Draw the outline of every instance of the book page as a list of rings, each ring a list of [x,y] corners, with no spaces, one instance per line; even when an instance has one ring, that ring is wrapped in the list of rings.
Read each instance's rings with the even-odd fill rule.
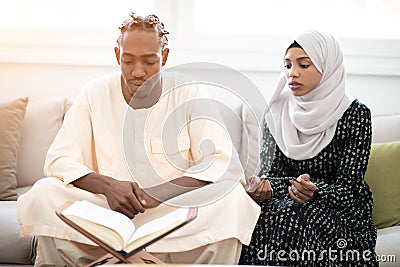
[[[133,240],[133,242],[129,243],[124,250],[127,254],[132,253],[132,251],[139,249],[137,248],[142,248],[154,242],[154,240],[159,240],[157,239],[161,238],[167,234],[171,231],[175,230],[184,224],[182,223],[184,222],[176,222],[175,224],[171,225],[168,227],[141,237],[137,239]]]
[[[153,233],[161,231],[165,229],[169,229],[178,224],[186,221],[190,210],[187,206],[182,208],[179,208],[165,215],[150,221],[144,224],[137,228],[135,232],[128,242],[130,243],[145,236],[149,235]]]
[[[85,231],[81,233],[85,235],[87,234],[92,237],[93,237],[97,240],[101,241],[116,251],[124,250],[124,241],[120,235],[114,230],[108,227],[92,222],[86,220],[80,217],[73,215],[67,215],[67,217],[63,215],[64,218],[66,218],[77,226],[83,230],[76,229],[79,231]]]
[[[85,200],[82,201],[76,201],[67,208],[61,212],[63,215],[72,219],[71,215],[79,217],[84,220],[97,224],[102,225],[115,231],[119,234],[124,242],[124,244],[119,244],[124,247],[128,240],[132,235],[135,230],[134,222],[126,216],[118,212],[105,208],[99,206]],[[80,222],[81,227],[86,229],[89,232],[95,235],[97,231],[95,231],[88,229],[88,226],[82,227],[82,222]],[[98,226],[94,225],[91,228],[95,229]],[[100,238],[99,236],[96,237]]]

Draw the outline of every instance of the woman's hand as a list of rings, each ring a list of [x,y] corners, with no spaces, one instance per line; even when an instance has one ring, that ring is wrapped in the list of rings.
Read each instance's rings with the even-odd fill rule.
[[[251,184],[249,188],[246,192],[255,200],[263,200],[270,199],[272,195],[272,188],[270,182],[267,180],[261,180],[257,177],[253,176],[249,179],[250,184]],[[255,183],[259,185],[255,187],[251,186]],[[257,178],[259,179],[257,181],[256,177]]]
[[[288,189],[290,197],[297,203],[302,204],[303,204],[310,200],[314,198],[315,193],[316,189],[317,189],[315,184],[310,181],[310,176],[307,174],[302,174],[295,180],[290,180],[291,185]]]

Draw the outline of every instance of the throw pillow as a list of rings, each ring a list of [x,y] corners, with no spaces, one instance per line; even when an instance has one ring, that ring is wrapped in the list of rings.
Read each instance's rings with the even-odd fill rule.
[[[18,149],[21,135],[22,125],[28,101],[28,98],[20,98],[8,103],[0,105],[0,179],[0,200],[16,200],[17,196],[16,187],[17,183],[16,178],[17,167]]]
[[[27,107],[22,129],[22,133],[19,147],[18,158],[18,165],[23,167],[17,169],[17,187],[19,188],[32,185],[40,178],[44,177],[43,169],[46,155],[49,148],[59,130],[64,118],[64,114],[71,104],[71,103],[68,99],[60,97],[48,97],[50,98],[36,99],[30,99]],[[22,193],[20,188],[18,193]]]
[[[400,142],[390,142],[386,143],[374,143],[371,148],[371,153],[365,179],[369,185],[373,194],[374,200],[373,219],[378,229],[380,229],[396,225],[400,225],[400,146]]]

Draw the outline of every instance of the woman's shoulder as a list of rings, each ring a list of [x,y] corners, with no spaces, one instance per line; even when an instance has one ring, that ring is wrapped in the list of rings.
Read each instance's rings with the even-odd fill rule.
[[[355,117],[359,118],[360,117],[370,117],[371,113],[371,112],[367,105],[360,100],[359,99],[355,99],[350,105],[344,114],[342,118],[342,119],[348,117],[346,118],[351,118]]]
[[[362,125],[367,125],[371,123],[371,112],[367,105],[360,100],[359,99],[355,99],[350,105],[347,109],[338,123],[338,127],[352,128],[352,126],[358,125],[358,127]]]

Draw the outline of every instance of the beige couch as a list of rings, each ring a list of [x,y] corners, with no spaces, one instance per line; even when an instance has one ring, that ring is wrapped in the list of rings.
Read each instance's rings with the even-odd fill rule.
[[[40,100],[29,100],[22,129],[22,136],[20,141],[17,170],[17,190],[19,194],[25,192],[35,181],[43,176],[42,168],[46,151],[54,138],[61,124],[65,112],[71,103],[67,100],[60,97]],[[228,105],[228,109],[220,109],[242,161],[245,165],[247,175],[251,174],[257,166],[258,152],[258,143],[257,138],[258,134],[257,123],[253,114],[239,102],[233,102]],[[19,238],[15,207],[16,201],[0,201],[0,265],[15,264],[32,264],[35,248],[35,238],[31,237]],[[400,114],[374,118],[373,125],[374,131],[373,142],[379,142],[400,141]],[[377,254],[382,255],[395,255],[400,262],[400,226],[394,226],[378,230]],[[395,176],[397,189],[400,184],[400,171]],[[398,209],[393,211],[399,218],[400,213]],[[368,177],[373,181],[381,177]],[[380,192],[373,189],[374,195]],[[236,119],[231,119],[233,114]]]

